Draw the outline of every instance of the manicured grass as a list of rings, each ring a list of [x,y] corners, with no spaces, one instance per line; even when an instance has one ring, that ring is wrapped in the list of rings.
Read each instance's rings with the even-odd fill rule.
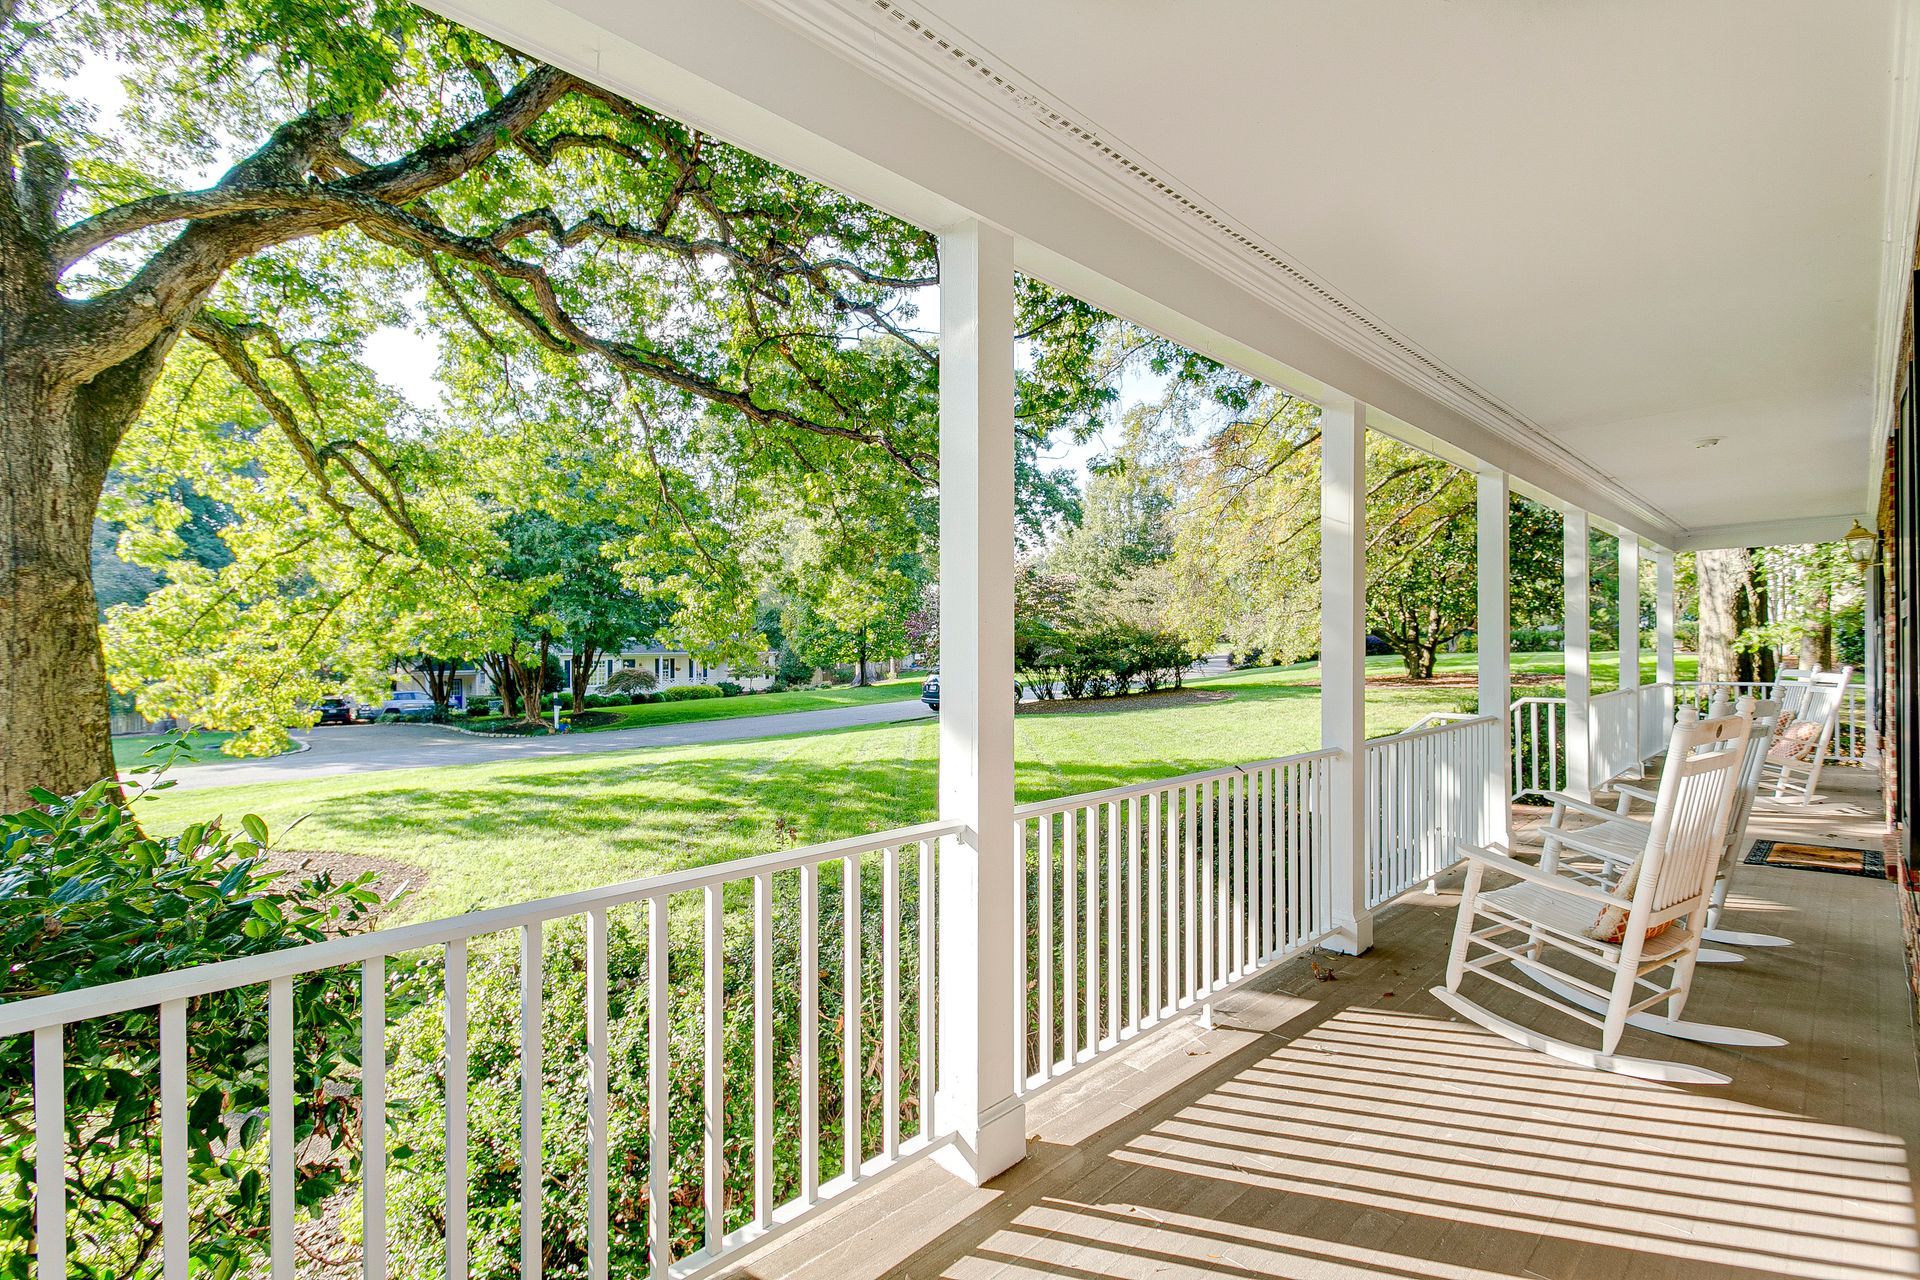
[[[157,733],[116,736],[111,740],[115,764],[121,770],[164,762],[164,752],[147,755],[149,749],[174,741],[176,735]],[[233,737],[232,733],[213,731],[197,731],[187,736],[186,743],[188,750],[180,752],[173,760],[173,768],[182,768],[212,760],[229,759],[220,752],[221,745]]]
[[[216,814],[258,813],[276,833],[303,818],[288,846],[376,856],[421,867],[427,882],[401,918],[434,917],[927,820],[934,816],[938,726],[923,721],[736,742],[158,794],[143,802],[143,816],[161,832]],[[1194,682],[1195,693],[1230,695],[1211,699],[1118,699],[1072,714],[1023,714],[1016,718],[1017,794],[1024,802],[1310,750],[1319,742],[1317,666],[1240,671]],[[1368,730],[1373,734],[1396,732],[1428,712],[1471,709],[1471,686],[1388,684],[1368,691]],[[1558,655],[1528,655],[1515,660],[1520,669],[1557,673]],[[1471,671],[1471,654],[1443,661],[1441,674]],[[1369,661],[1371,676],[1398,675],[1397,659]]]
[[[598,713],[617,717],[616,722],[579,731],[592,732],[699,721],[719,720],[836,708],[857,705],[918,699],[923,677],[916,676],[879,682],[865,687],[840,687],[775,693],[745,694],[730,698],[711,698],[673,702],[663,702],[595,709]]]

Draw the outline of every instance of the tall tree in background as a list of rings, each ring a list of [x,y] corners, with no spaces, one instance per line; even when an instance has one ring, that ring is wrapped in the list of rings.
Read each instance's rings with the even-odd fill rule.
[[[1770,624],[1770,600],[1763,574],[1759,573],[1753,552],[1745,548],[1701,550],[1695,554],[1699,607],[1699,675],[1702,680],[1729,681],[1772,681],[1777,666],[1773,648],[1768,644],[1740,642],[1743,635],[1766,635]]]
[[[1319,642],[1319,409],[1275,392],[1256,406],[1261,411],[1224,425],[1206,440],[1191,462],[1177,522],[1174,563],[1178,616],[1188,641],[1201,647],[1224,635],[1239,653],[1262,652],[1281,662],[1314,654]],[[1472,477],[1449,464],[1374,432],[1367,436],[1367,625],[1401,656],[1411,679],[1430,678],[1438,652],[1476,626],[1475,486]],[[1539,610],[1559,588],[1557,520],[1533,504],[1515,501],[1511,509],[1512,585],[1517,611]]]

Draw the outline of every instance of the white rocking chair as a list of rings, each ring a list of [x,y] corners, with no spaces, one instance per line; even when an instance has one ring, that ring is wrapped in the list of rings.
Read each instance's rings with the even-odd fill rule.
[[[1773,797],[1779,800],[1794,799],[1807,804],[1818,798],[1818,783],[1837,725],[1838,715],[1849,684],[1853,667],[1845,666],[1835,673],[1816,670],[1804,681],[1805,691],[1796,710],[1789,700],[1786,720],[1777,735],[1769,765],[1775,783]]]
[[[1569,873],[1609,888],[1632,861],[1646,838],[1647,821],[1629,815],[1628,808],[1635,799],[1654,806],[1657,794],[1647,788],[1617,782],[1611,785],[1618,798],[1618,808],[1612,811],[1554,792],[1555,809],[1543,833],[1543,866],[1558,866],[1561,852],[1568,848],[1600,864],[1596,873],[1570,867]],[[1734,867],[1752,845],[1747,831],[1761,785],[1769,748],[1781,715],[1778,703],[1742,697],[1735,710],[1752,718],[1753,728],[1743,748],[1739,778],[1731,812],[1725,853],[1715,880],[1702,941],[1736,947],[1786,947],[1792,940],[1775,935],[1726,930],[1719,927]],[[1702,947],[1699,963],[1732,963],[1743,959],[1740,955]],[[1563,825],[1569,811],[1599,820],[1596,825],[1570,830]],[[1728,714],[1724,694],[1715,697],[1710,718]]]
[[[1742,714],[1701,721],[1684,711],[1670,739],[1654,813],[1635,857],[1635,866],[1612,890],[1555,866],[1535,867],[1489,849],[1461,845],[1469,866],[1450,953],[1446,984],[1433,992],[1449,1008],[1497,1034],[1565,1062],[1630,1076],[1679,1083],[1728,1083],[1723,1073],[1681,1063],[1618,1055],[1618,1044],[1627,1026],[1710,1043],[1780,1044],[1778,1037],[1681,1022],[1700,946],[1699,930],[1721,861],[1750,720]],[[1494,1013],[1460,991],[1471,972],[1599,1030],[1598,1049],[1549,1036]],[[1604,979],[1592,982],[1542,963],[1548,949],[1599,969]],[[1483,885],[1488,869],[1507,872],[1520,883],[1490,891]],[[1525,982],[1497,971],[1510,965]],[[1664,1001],[1664,1016],[1648,1012]],[[1664,982],[1649,976],[1670,970]]]

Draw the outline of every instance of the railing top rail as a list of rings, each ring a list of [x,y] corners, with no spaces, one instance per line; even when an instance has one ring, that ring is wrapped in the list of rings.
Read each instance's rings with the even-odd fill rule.
[[[1338,749],[1324,748],[1319,750],[1168,777],[1017,805],[1014,811],[1015,819],[1022,819],[1047,815],[1178,786],[1186,786],[1261,769],[1315,760],[1333,759],[1339,755]]]
[[[1567,701],[1566,696],[1527,695],[1522,697],[1514,699],[1510,705],[1510,709],[1532,704],[1559,704],[1564,705]]]
[[[1590,704],[1597,704],[1612,700],[1619,700],[1624,697],[1635,697],[1642,686],[1635,685],[1618,688],[1601,693],[1591,695],[1589,700]]]
[[[44,1027],[112,1015],[286,977],[294,977],[602,909],[624,905],[915,842],[962,834],[966,826],[956,822],[931,822],[718,863],[441,919],[322,941],[267,954],[205,964],[168,972],[0,1004],[0,1036],[23,1034]]]
[[[1409,740],[1459,731],[1482,723],[1504,728],[1501,717],[1488,715],[1476,715],[1467,718],[1413,728],[1396,733],[1366,740],[1364,747],[1369,750],[1395,745]]]

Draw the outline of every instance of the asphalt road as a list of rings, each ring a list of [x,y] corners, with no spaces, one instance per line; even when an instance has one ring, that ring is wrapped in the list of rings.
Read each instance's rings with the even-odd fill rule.
[[[260,760],[218,760],[175,771],[176,789],[193,789],[494,761],[589,754],[629,749],[733,741],[928,718],[934,713],[915,699],[830,709],[586,733],[522,738],[479,736],[430,725],[382,724],[319,727],[293,735],[308,749]]]

